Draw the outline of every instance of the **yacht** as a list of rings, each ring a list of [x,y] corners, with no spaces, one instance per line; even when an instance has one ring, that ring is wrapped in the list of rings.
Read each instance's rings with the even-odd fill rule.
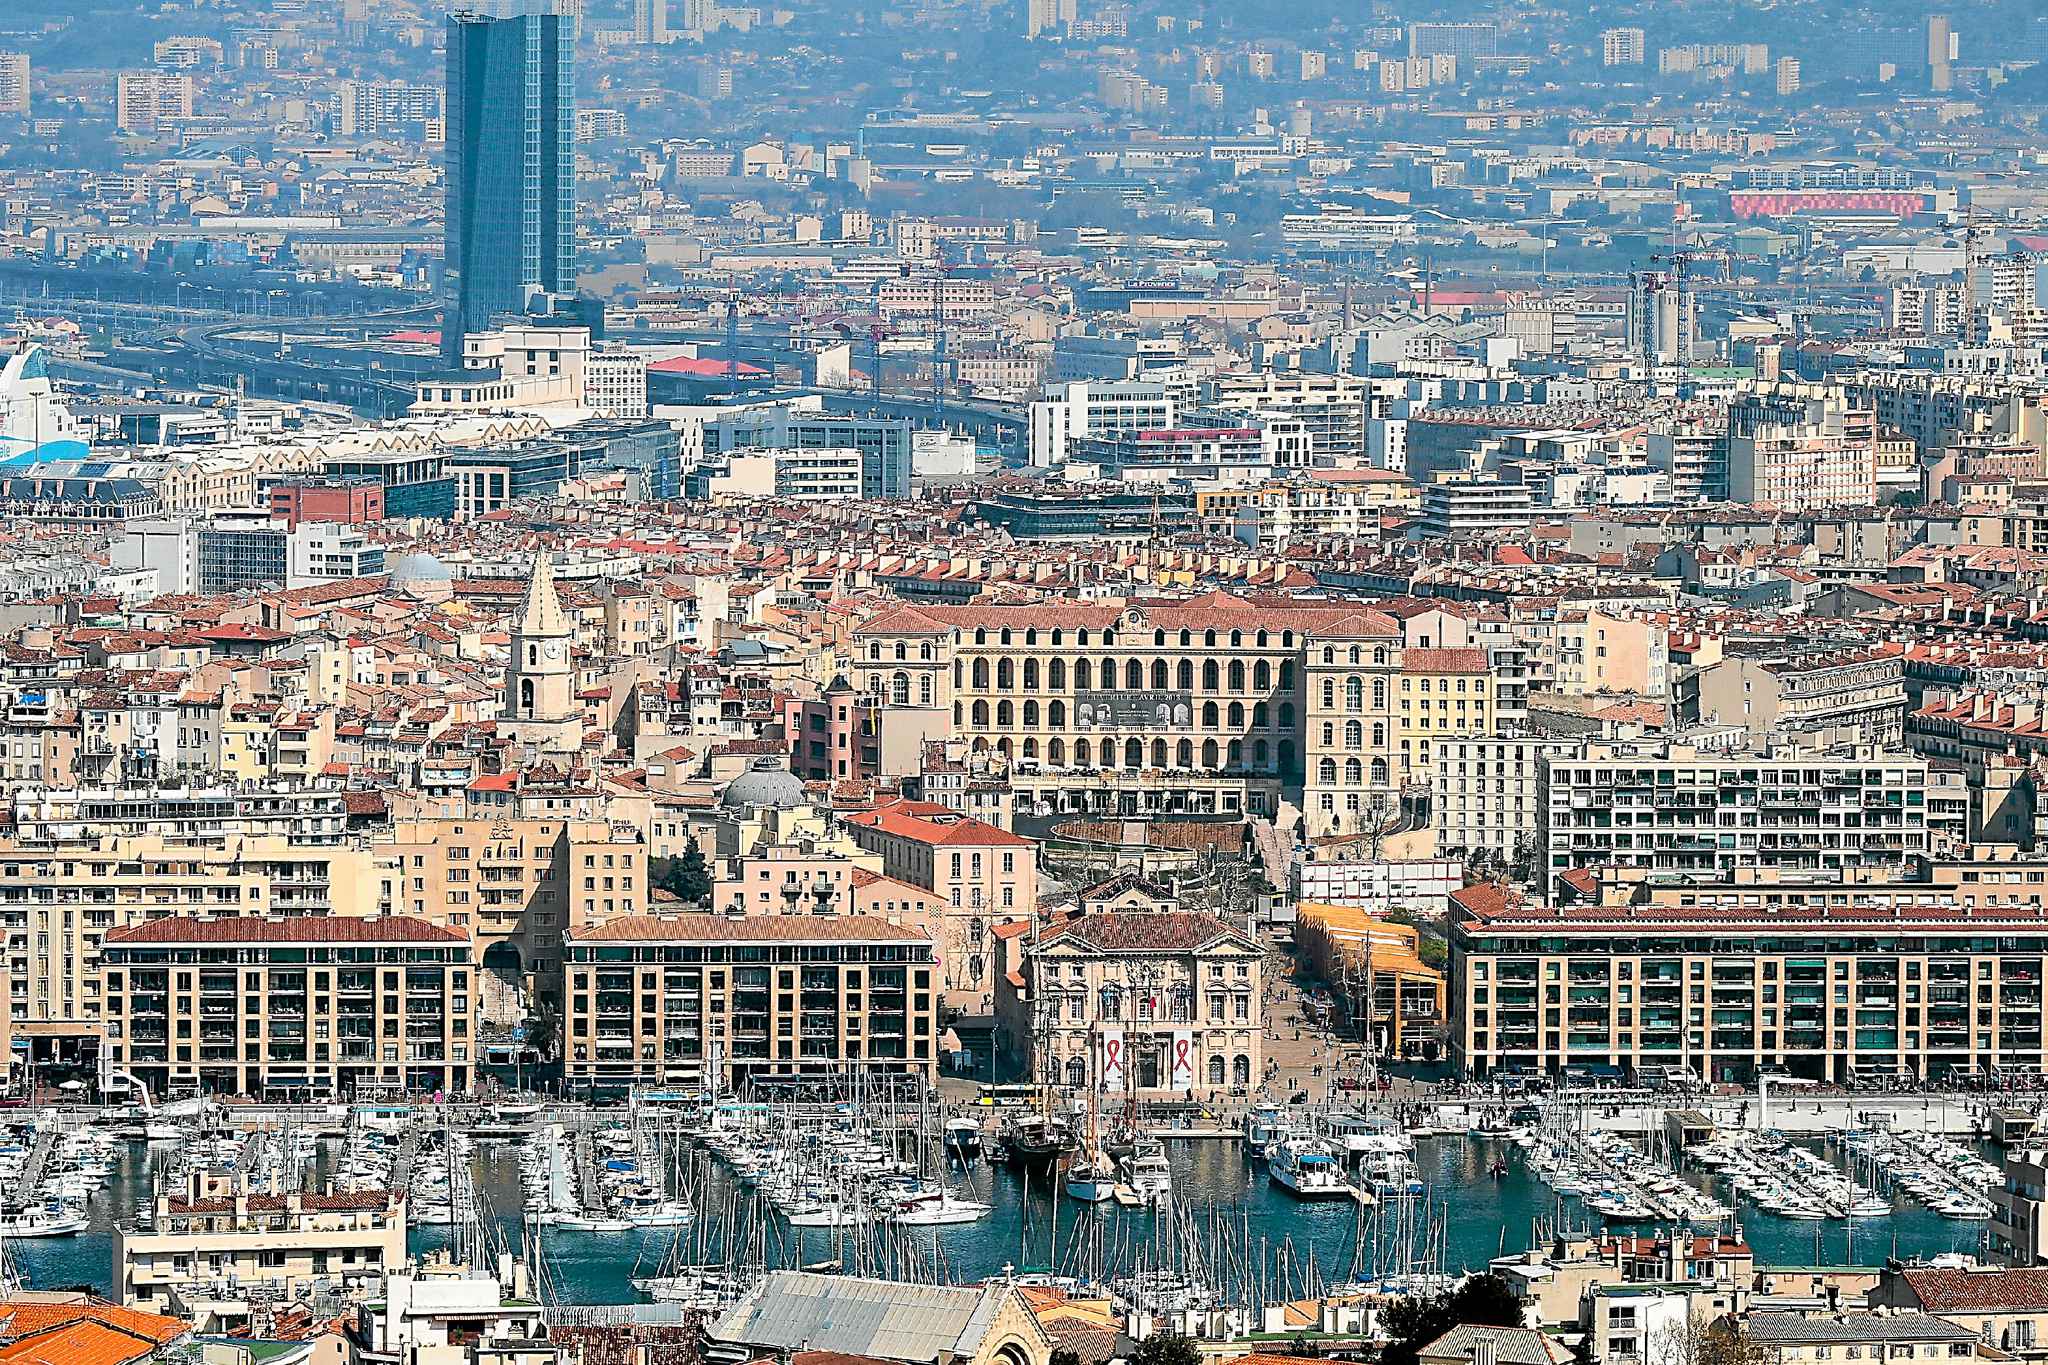
[[[1147,1205],[1160,1203],[1170,1198],[1172,1187],[1172,1173],[1163,1145],[1156,1138],[1140,1138],[1125,1166],[1130,1187],[1141,1202]]]
[[[942,1226],[972,1223],[986,1217],[992,1210],[992,1206],[983,1202],[958,1198],[949,1191],[941,1191],[904,1201],[888,1218],[889,1223],[901,1226]]]
[[[0,1238],[48,1238],[73,1236],[86,1230],[89,1222],[84,1215],[60,1204],[56,1207],[39,1206],[12,1213],[0,1219]]]
[[[1326,1143],[1306,1134],[1289,1134],[1268,1148],[1268,1172],[1270,1181],[1300,1198],[1341,1197],[1352,1194],[1338,1156]]]
[[[1108,1158],[1098,1153],[1091,1152],[1068,1168],[1065,1177],[1065,1190],[1069,1197],[1087,1203],[1100,1203],[1113,1197],[1115,1181],[1113,1167]]]
[[[1260,1107],[1248,1112],[1243,1119],[1244,1144],[1247,1155],[1256,1161],[1267,1159],[1271,1145],[1285,1135],[1285,1125],[1278,1110],[1271,1107]]]
[[[970,1117],[957,1117],[947,1121],[944,1127],[944,1144],[947,1150],[964,1159],[978,1156],[982,1148],[982,1129],[980,1123]]]

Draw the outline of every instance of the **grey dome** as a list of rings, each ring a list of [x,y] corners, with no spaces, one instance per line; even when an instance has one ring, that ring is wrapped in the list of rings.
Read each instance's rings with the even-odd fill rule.
[[[721,805],[727,808],[758,807],[791,808],[807,804],[804,782],[772,758],[756,759],[751,767],[731,780],[721,794]]]
[[[401,557],[390,570],[390,581],[393,589],[422,600],[445,600],[452,592],[453,577],[448,568],[433,555],[417,552]]]

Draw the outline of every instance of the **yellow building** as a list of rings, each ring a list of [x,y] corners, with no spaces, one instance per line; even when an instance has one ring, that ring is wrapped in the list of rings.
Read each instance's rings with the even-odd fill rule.
[[[1475,647],[1408,649],[1403,655],[1399,680],[1397,734],[1401,780],[1427,783],[1434,778],[1435,746],[1442,740],[1491,733],[1495,716],[1494,677],[1484,650]]]
[[[1441,1039],[1445,1007],[1445,975],[1422,959],[1420,929],[1397,923],[1354,907],[1305,902],[1297,904],[1295,938],[1317,976],[1348,988],[1354,1000],[1371,1000],[1371,1033],[1382,1055],[1402,1056],[1409,1046]]]

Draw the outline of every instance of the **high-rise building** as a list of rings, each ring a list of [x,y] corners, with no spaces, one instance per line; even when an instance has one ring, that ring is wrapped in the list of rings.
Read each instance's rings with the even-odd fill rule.
[[[1928,19],[1927,40],[1927,60],[1930,91],[1945,92],[1951,88],[1952,80],[1951,66],[1956,54],[1956,40],[1947,15],[1933,15]]]
[[[1441,53],[1466,58],[1495,56],[1498,50],[1499,30],[1497,24],[1486,22],[1422,22],[1411,25],[1409,31],[1410,57],[1430,57]]]
[[[446,83],[446,263],[452,296],[443,339],[456,355],[465,333],[487,331],[494,313],[524,310],[534,293],[567,294],[574,283],[574,104],[572,19],[561,11],[560,0],[527,0],[504,18],[457,12],[448,19]]]
[[[1645,65],[1647,55],[1645,30],[1634,27],[1605,29],[1601,34],[1603,66],[1609,67]]]
[[[1775,65],[1776,81],[1776,91],[1781,97],[1796,94],[1801,88],[1801,65],[1798,58],[1787,56],[1779,58]]]
[[[1078,18],[1076,0],[1026,0],[1027,14],[1026,39],[1035,39],[1043,33],[1071,27]]]
[[[635,43],[661,45],[670,42],[668,19],[668,0],[634,0],[633,13],[633,35]]]
[[[121,132],[154,132],[163,124],[192,117],[195,83],[191,75],[156,72],[134,72],[118,74],[116,96],[116,125]]]
[[[15,52],[0,52],[0,115],[27,116],[30,112],[30,60],[27,54]]]

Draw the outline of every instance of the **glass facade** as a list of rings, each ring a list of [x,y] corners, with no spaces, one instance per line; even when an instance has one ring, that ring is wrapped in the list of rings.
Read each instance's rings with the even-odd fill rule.
[[[574,117],[572,20],[563,14],[533,13],[498,19],[462,13],[449,16],[447,46],[447,147],[446,260],[453,302],[444,335],[446,349],[458,354],[462,335],[487,330],[494,313],[523,310],[532,290],[567,294],[574,282]]]

